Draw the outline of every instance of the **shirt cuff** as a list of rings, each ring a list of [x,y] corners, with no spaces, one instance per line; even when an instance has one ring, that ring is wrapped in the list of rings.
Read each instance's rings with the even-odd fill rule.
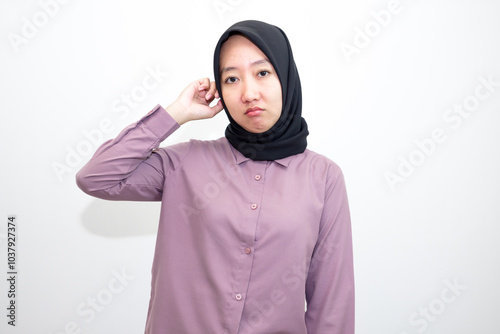
[[[180,127],[180,126],[161,105],[158,104],[145,116],[140,120],[153,134],[159,138],[160,142],[164,140],[171,134]]]

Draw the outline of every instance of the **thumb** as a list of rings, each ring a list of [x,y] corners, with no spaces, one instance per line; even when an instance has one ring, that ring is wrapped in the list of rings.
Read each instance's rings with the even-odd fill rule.
[[[217,115],[219,112],[223,110],[223,106],[222,101],[220,98],[217,102],[217,104],[211,107],[210,106],[211,113],[212,111],[213,116]]]

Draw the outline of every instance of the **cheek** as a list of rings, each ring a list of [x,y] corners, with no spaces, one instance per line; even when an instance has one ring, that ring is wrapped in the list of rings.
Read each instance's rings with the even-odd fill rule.
[[[227,106],[229,104],[234,104],[238,99],[238,93],[237,89],[234,88],[236,87],[229,87],[231,88],[222,89],[222,95]]]
[[[272,95],[273,104],[275,105],[278,110],[279,113],[281,113],[282,105],[282,94],[281,85],[278,78],[275,78],[275,79],[271,86],[270,85],[270,90],[269,90]]]
[[[282,108],[282,95],[281,88],[280,88],[274,92],[274,103],[276,107],[278,113],[281,114]]]
[[[232,90],[223,90],[223,94],[224,102],[227,108],[227,110],[233,119],[237,120],[238,118],[239,113],[237,111],[239,107],[237,94]]]
[[[225,104],[229,110],[232,104],[233,106],[233,95],[230,91],[226,89],[227,90],[222,89],[221,92],[221,94],[223,98]]]

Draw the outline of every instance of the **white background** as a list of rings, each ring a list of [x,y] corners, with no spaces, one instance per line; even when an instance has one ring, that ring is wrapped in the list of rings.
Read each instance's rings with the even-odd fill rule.
[[[18,222],[18,275],[16,328],[7,325],[7,280],[0,279],[0,333],[143,333],[149,298],[151,266],[158,218],[159,203],[108,202],[88,197],[75,186],[74,175],[96,149],[98,144],[110,138],[158,104],[168,105],[191,80],[212,75],[213,50],[221,33],[233,23],[245,19],[259,19],[278,25],[287,33],[292,45],[303,86],[303,114],[310,128],[309,147],[339,163],[346,177],[352,215],[356,284],[356,332],[360,334],[469,333],[496,333],[498,329],[500,237],[500,150],[500,43],[500,2],[491,0],[311,1],[212,0],[154,1],[60,1],[25,1],[0,2],[0,159],[0,277],[6,277],[7,216],[15,214]],[[195,138],[210,139],[221,137],[228,120],[223,112],[214,119],[183,125],[164,145]],[[144,79],[154,70],[161,72],[157,81],[149,80],[149,90],[141,87]],[[133,106],[125,106],[124,95],[136,96]],[[440,132],[439,142],[431,144],[432,133]],[[452,110],[462,105],[463,117]],[[488,89],[480,80],[493,82]]]

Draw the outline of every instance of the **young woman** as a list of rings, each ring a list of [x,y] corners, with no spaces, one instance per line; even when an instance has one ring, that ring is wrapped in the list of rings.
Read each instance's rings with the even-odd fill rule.
[[[77,175],[77,185],[91,196],[114,200],[162,201],[161,213],[152,272],[151,297],[145,333],[183,333],[190,334],[221,333],[354,334],[354,281],[350,216],[343,174],[338,166],[329,159],[306,148],[307,124],[301,116],[301,85],[289,42],[283,31],[277,27],[260,21],[243,21],[233,25],[221,36],[214,53],[214,81],[202,79],[193,82],[165,110],[160,104],[140,120],[124,129],[115,139],[105,142]],[[185,122],[213,117],[224,108],[230,122],[223,138],[211,141],[196,140],[159,148],[159,144]]]

